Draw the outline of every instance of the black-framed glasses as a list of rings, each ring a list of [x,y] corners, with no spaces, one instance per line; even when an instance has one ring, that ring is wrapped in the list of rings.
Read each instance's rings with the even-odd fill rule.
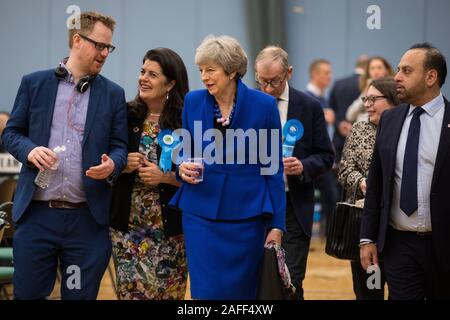
[[[108,51],[110,53],[111,53],[115,50],[115,46],[99,42],[96,41],[86,36],[79,33],[77,34],[83,39],[92,43],[98,51],[102,52],[106,47]]]
[[[386,96],[382,95],[380,96],[365,96],[361,97],[362,102],[365,104],[366,102],[370,105],[372,105],[377,101],[375,100],[386,98]]]
[[[274,79],[269,81],[263,80],[260,79],[258,75],[259,74],[255,74],[255,80],[258,85],[263,88],[265,88],[270,85],[273,88],[277,88],[285,81],[287,74],[286,72],[282,79]]]

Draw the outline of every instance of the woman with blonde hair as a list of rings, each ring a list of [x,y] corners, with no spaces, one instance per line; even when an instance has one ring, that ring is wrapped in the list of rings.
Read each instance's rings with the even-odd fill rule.
[[[352,123],[363,120],[367,120],[368,116],[364,105],[362,102],[361,97],[365,95],[371,81],[378,79],[382,77],[393,76],[394,74],[393,70],[390,64],[384,57],[379,56],[375,56],[370,58],[366,66],[365,71],[361,76],[359,80],[359,85],[361,92],[360,96],[351,104],[347,110],[346,115],[347,120]]]

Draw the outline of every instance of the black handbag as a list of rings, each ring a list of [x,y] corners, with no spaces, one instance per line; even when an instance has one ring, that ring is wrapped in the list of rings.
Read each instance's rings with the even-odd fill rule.
[[[258,288],[257,297],[258,300],[294,300],[295,289],[291,283],[287,268],[284,259],[284,251],[282,251],[282,256],[280,261],[274,246],[265,246],[261,272],[261,276]],[[280,263],[284,265],[284,273],[285,281],[282,277],[279,266]],[[289,282],[286,284],[283,282]]]
[[[162,209],[163,226],[165,237],[168,238],[177,236],[183,233],[182,222],[182,212],[179,208],[169,205],[164,206]]]
[[[325,252],[329,255],[339,259],[352,260],[359,260],[359,248],[361,219],[363,211],[363,208],[359,207],[354,204],[345,202],[338,202],[335,209],[332,214],[331,214],[327,223],[326,240]],[[353,203],[355,202],[356,196],[359,186],[360,179],[356,184],[356,187],[353,196]]]

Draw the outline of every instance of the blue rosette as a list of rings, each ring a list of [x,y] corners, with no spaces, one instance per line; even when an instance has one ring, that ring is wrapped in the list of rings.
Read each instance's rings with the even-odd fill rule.
[[[283,147],[283,157],[291,157],[293,154],[293,150],[296,142],[300,140],[303,136],[304,132],[304,126],[299,120],[295,119],[289,119],[285,124],[282,129],[284,138]]]
[[[178,136],[173,134],[173,130],[165,129],[160,132],[157,137],[158,143],[162,149],[159,164],[160,169],[165,173],[170,171],[172,166],[172,153],[173,149],[177,146],[180,141]]]

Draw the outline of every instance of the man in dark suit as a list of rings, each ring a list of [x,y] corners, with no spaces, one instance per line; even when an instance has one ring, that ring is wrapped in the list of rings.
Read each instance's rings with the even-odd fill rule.
[[[334,131],[335,115],[333,109],[329,108],[329,103],[325,96],[325,92],[332,80],[332,68],[330,62],[324,59],[317,59],[310,64],[309,71],[310,81],[307,86],[305,93],[318,100],[321,104],[324,113],[328,134],[331,140],[333,139]],[[320,201],[321,205],[320,220],[320,236],[325,238],[326,230],[326,226],[327,218],[330,216],[334,209],[338,198],[338,194],[335,174],[331,171],[329,171],[317,178],[314,182],[315,186],[320,192]]]
[[[256,79],[263,91],[277,98],[281,122],[283,127],[288,119],[297,119],[304,125],[304,135],[295,145],[292,157],[283,158],[285,179],[286,201],[286,233],[283,239],[283,246],[286,252],[286,262],[290,272],[293,284],[297,289],[297,299],[303,299],[303,291],[302,284],[305,274],[313,223],[314,201],[314,193],[313,180],[332,168],[334,154],[331,142],[328,136],[323,111],[319,101],[289,86],[287,82],[292,76],[293,69],[288,62],[288,55],[282,48],[270,46],[262,50],[258,55],[255,62]]]
[[[342,151],[345,141],[345,139],[352,127],[351,123],[346,120],[346,112],[348,108],[360,94],[359,83],[359,77],[364,71],[369,58],[365,54],[357,60],[354,74],[336,81],[331,90],[329,101],[329,107],[335,111],[335,130],[333,140],[336,154],[335,163],[338,164],[340,160]]]
[[[102,276],[110,259],[111,243],[109,236],[109,206],[111,194],[110,183],[119,175],[127,161],[127,116],[123,89],[99,74],[109,54],[115,48],[111,45],[115,19],[92,12],[84,12],[79,17],[79,29],[69,29],[70,56],[61,62],[59,68],[32,73],[23,77],[10,118],[2,138],[5,148],[17,159],[23,163],[14,200],[13,219],[16,226],[14,240],[14,294],[16,299],[44,299],[52,292],[59,262],[61,269],[61,299],[96,299]],[[52,171],[49,187],[37,187],[34,182],[39,171],[50,170],[58,163],[57,169]],[[65,151],[57,155],[52,149],[64,145]]]
[[[427,43],[413,45],[401,58],[396,76],[398,98],[405,103],[384,113],[379,124],[368,181],[364,212],[361,229],[361,264],[366,269],[372,265],[377,265],[379,255],[384,261],[385,270],[390,299],[450,299],[450,251],[448,247],[450,240],[450,205],[448,187],[450,179],[450,103],[441,94],[440,89],[444,83],[447,71],[445,58],[438,50]]]

